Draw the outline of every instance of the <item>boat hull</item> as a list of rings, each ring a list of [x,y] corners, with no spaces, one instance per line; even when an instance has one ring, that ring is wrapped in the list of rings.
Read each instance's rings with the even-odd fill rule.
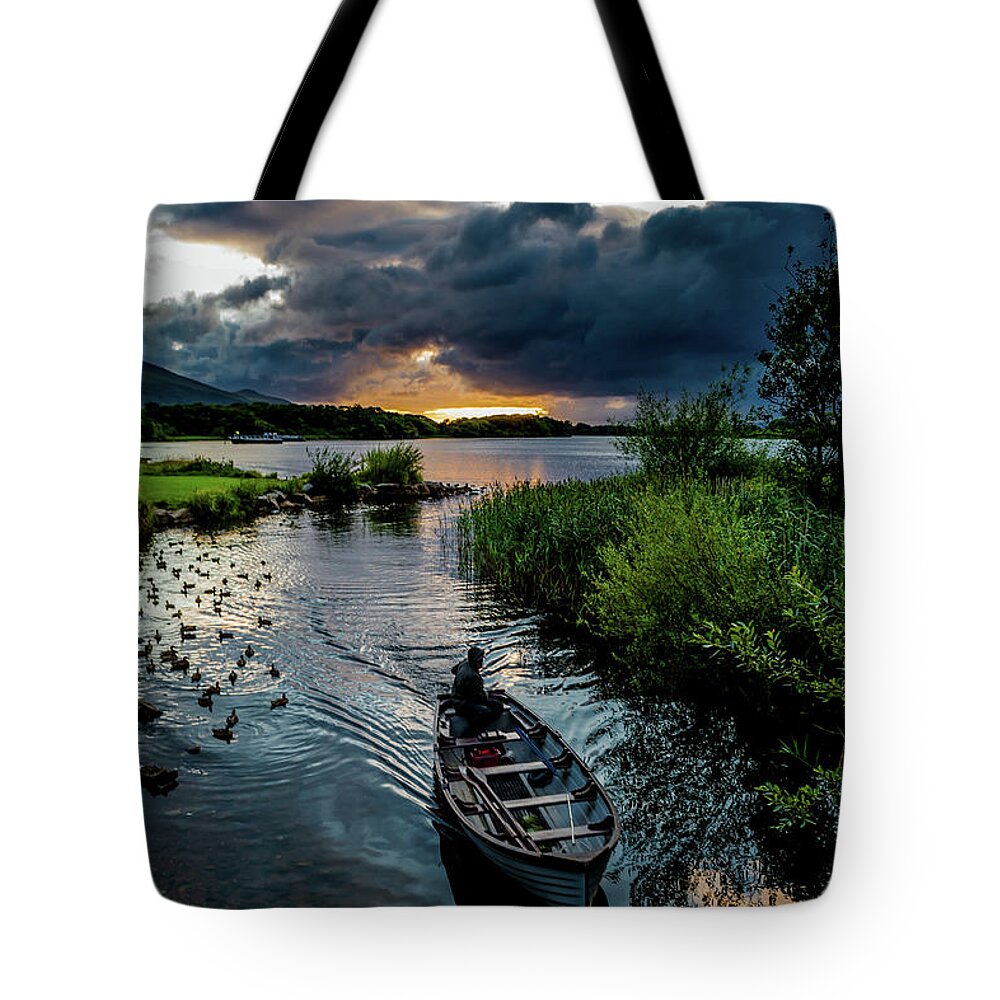
[[[481,854],[511,879],[533,896],[551,905],[572,906],[589,906],[596,894],[608,862],[607,857],[585,869],[563,869],[536,861],[528,862],[501,847],[489,844],[472,834],[469,839]]]
[[[574,801],[574,805],[602,801],[605,825],[590,825],[577,813],[576,838],[604,839],[591,850],[561,850],[545,847],[541,850],[530,842],[535,837],[552,845],[569,839],[572,829],[543,830],[533,835],[517,829],[516,810],[524,810],[533,797],[521,798],[516,791],[504,793],[514,811],[506,811],[495,792],[487,792],[485,801],[477,790],[470,810],[469,789],[482,789],[488,776],[524,772],[543,768],[543,763],[522,762],[510,767],[483,768],[475,778],[473,768],[456,766],[465,743],[447,735],[447,726],[440,715],[449,697],[442,696],[439,712],[439,737],[435,742],[435,783],[437,795],[454,828],[477,853],[512,883],[541,903],[564,906],[587,906],[593,904],[621,829],[613,806],[600,786]],[[520,713],[522,729],[512,725],[520,739],[511,732],[503,735],[541,755],[554,775],[553,760],[560,769],[571,766],[556,759],[550,760],[531,741],[525,728],[541,722],[536,715],[504,692],[496,692]],[[553,728],[547,727],[555,745],[549,752],[563,749],[574,758],[576,779],[570,785],[577,784],[584,778],[594,779],[592,773]],[[538,800],[541,807],[562,808],[562,791],[555,796],[543,794]],[[494,805],[488,810],[500,824],[484,822],[483,802],[491,800]],[[567,800],[581,791],[577,789],[566,793]],[[525,782],[523,791],[527,796],[532,786]],[[442,763],[442,755],[449,755],[448,767]],[[542,787],[550,786],[556,782],[545,782]]]

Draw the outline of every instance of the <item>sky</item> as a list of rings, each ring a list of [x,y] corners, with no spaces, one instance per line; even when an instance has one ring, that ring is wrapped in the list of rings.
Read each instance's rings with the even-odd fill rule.
[[[826,233],[823,209],[815,206],[736,203],[571,204],[307,201],[226,203],[157,207],[149,221],[144,320],[144,360],[222,389],[249,389],[303,403],[355,403],[443,417],[467,411],[540,410],[562,419],[597,423],[629,417],[638,390],[661,392],[699,391],[733,363],[751,363],[766,341],[769,306],[790,281],[785,268],[790,245],[798,258],[810,263]]]

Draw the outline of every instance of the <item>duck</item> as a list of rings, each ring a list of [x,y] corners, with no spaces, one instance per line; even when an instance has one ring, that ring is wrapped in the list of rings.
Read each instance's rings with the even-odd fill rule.
[[[162,637],[158,629],[157,629],[154,635],[155,640],[156,644],[160,643]]]
[[[258,627],[270,627],[273,623],[270,619],[258,616]]]
[[[280,677],[280,670],[272,663],[270,666],[268,673],[272,678],[276,678]]]
[[[272,700],[271,705],[271,710],[278,708],[283,707],[288,704],[288,700],[286,695],[282,694],[279,698]]]
[[[211,709],[213,705],[212,694],[204,694],[198,698],[198,706]]]
[[[228,676],[228,678],[231,684],[235,686],[235,683],[238,678],[238,676],[235,670],[231,670]]]
[[[212,733],[214,737],[227,743],[231,742],[234,737],[232,730],[227,727],[219,729],[213,728]]]
[[[249,643],[244,652],[244,655],[248,658],[252,658],[255,654],[255,650]]]
[[[220,643],[225,640],[233,638],[233,633],[224,631],[220,629],[218,632],[218,637]]]
[[[227,728],[232,729],[239,722],[239,718],[235,708],[234,708],[225,720]]]
[[[156,669],[155,665],[152,660],[148,660],[145,666],[146,672],[150,674],[154,673]]]
[[[246,667],[246,659],[242,654],[237,661],[237,665],[241,668]]]
[[[221,694],[221,686],[217,680],[215,683],[204,690],[204,695],[208,696]]]
[[[171,645],[167,650],[161,651],[160,656],[160,661],[176,661],[178,657],[178,652],[175,646]]]
[[[165,609],[167,610],[171,610],[176,608],[176,605],[166,600],[165,605]]]
[[[196,683],[200,682],[202,678],[201,670],[197,667],[191,675],[191,680]]]

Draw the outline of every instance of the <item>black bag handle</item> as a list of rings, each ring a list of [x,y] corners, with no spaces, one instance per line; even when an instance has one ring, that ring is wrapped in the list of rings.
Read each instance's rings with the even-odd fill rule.
[[[657,54],[638,0],[595,0],[616,64],[650,170],[662,200],[699,200],[703,198],[686,141]],[[293,100],[271,150],[255,194],[255,200],[294,200],[318,133],[347,72],[378,0],[342,0],[321,44]]]

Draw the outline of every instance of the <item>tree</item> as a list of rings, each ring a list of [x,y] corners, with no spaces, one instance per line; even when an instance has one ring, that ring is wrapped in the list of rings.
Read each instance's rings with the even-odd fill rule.
[[[829,235],[819,244],[820,262],[810,265],[792,259],[796,248],[789,246],[786,267],[792,282],[770,307],[772,318],[764,330],[773,348],[759,352],[758,359],[765,367],[757,389],[761,399],[772,405],[787,423],[796,444],[794,457],[805,473],[807,487],[815,497],[842,507],[843,493],[842,406],[838,264],[832,217],[825,215]]]
[[[628,426],[628,434],[615,443],[621,452],[638,458],[645,472],[670,478],[695,478],[725,476],[739,472],[748,462],[748,449],[741,438],[745,431],[744,421],[737,409],[744,394],[749,368],[736,366],[709,385],[704,392],[694,395],[686,391],[674,402],[665,393],[661,399],[646,391],[639,391],[634,419]]]

